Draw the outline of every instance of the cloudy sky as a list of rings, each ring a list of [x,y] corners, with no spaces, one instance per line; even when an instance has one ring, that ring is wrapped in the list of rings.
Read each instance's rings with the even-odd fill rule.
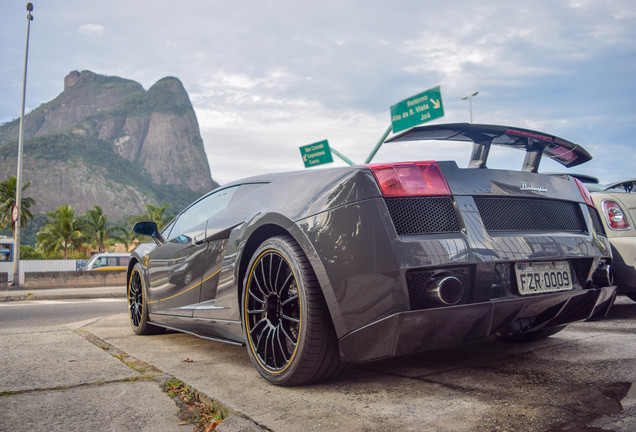
[[[195,108],[214,179],[221,183],[264,172],[304,169],[298,147],[323,140],[356,162],[362,163],[390,123],[389,106],[439,84],[446,116],[433,123],[469,121],[469,106],[461,97],[479,91],[472,101],[474,122],[518,126],[551,133],[584,146],[595,159],[571,171],[598,176],[603,183],[636,176],[636,2],[631,0],[507,1],[319,1],[123,1],[35,0],[30,40],[26,107],[27,112],[57,96],[63,89],[63,77],[71,70],[85,70],[132,79],[148,88],[165,75],[181,79]],[[26,28],[26,2],[7,0],[0,3],[0,123],[19,117]],[[465,166],[472,148],[466,144],[397,143],[384,145],[373,161],[451,159]],[[519,169],[524,153],[509,151],[492,153],[489,167]],[[543,171],[563,171],[558,164],[545,159],[540,166]]]

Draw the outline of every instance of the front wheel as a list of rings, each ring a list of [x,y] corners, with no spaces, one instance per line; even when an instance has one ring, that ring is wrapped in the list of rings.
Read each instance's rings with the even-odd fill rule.
[[[279,236],[266,240],[253,255],[245,281],[242,302],[243,327],[250,360],[261,375],[272,383],[285,386],[299,385],[333,378],[347,367],[341,362],[336,337],[319,284],[308,260],[299,246],[291,236]]]
[[[137,263],[133,268],[127,284],[127,295],[129,315],[130,324],[133,331],[138,335],[157,334],[161,329],[148,323],[148,310],[145,290],[143,285],[142,270],[141,264]]]

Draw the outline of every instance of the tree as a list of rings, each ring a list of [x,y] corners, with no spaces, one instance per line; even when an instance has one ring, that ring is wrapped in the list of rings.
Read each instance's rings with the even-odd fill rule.
[[[128,222],[131,226],[138,222],[147,221],[151,221],[156,223],[160,232],[173,218],[173,216],[164,214],[166,210],[170,204],[166,204],[160,207],[156,206],[152,204],[145,204],[146,210],[147,208],[147,213],[131,217]],[[131,236],[136,239],[139,239],[141,236],[134,234]]]
[[[14,231],[15,227],[12,220],[12,210],[16,202],[16,176],[12,176],[0,183],[0,231],[8,225],[11,225],[11,230]],[[21,227],[26,228],[28,224],[29,220],[33,218],[30,208],[36,204],[35,200],[30,197],[25,197],[23,193],[21,197],[20,221]],[[31,182],[30,181],[22,184],[22,193],[30,186]]]
[[[49,256],[62,251],[64,259],[67,259],[69,251],[74,252],[81,248],[88,239],[86,232],[86,223],[80,218],[75,218],[74,213],[74,209],[68,205],[61,205],[54,212],[47,214],[47,222],[43,229],[37,233],[36,240],[36,248]]]
[[[94,246],[97,247],[99,253],[103,252],[108,241],[112,240],[123,243],[128,246],[128,234],[127,230],[119,226],[109,226],[108,223],[107,216],[103,212],[101,206],[96,206],[92,209],[87,211],[85,215],[82,218],[86,226],[86,230]]]
[[[146,204],[145,206],[148,212],[147,214],[148,218],[147,221],[152,221],[156,223],[159,230],[163,229],[173,218],[173,216],[167,215],[164,213],[170,204],[166,204],[160,207],[156,206],[152,204]]]

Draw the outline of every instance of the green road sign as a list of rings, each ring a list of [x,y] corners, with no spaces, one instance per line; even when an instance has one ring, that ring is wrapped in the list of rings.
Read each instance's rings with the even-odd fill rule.
[[[394,133],[404,130],[425,122],[444,116],[440,86],[427,90],[391,106],[391,119]]]
[[[327,139],[319,142],[312,144],[300,147],[301,156],[302,156],[304,164],[306,168],[322,164],[329,163],[333,162],[332,154]]]

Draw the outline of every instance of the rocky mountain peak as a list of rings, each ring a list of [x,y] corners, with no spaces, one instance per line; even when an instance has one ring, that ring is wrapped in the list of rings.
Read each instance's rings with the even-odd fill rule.
[[[33,181],[29,191],[38,204],[35,210],[42,213],[51,211],[61,204],[69,204],[81,213],[99,204],[112,219],[122,219],[143,212],[145,203],[161,205],[172,202],[175,210],[217,185],[212,180],[196,116],[185,88],[177,77],[166,77],[158,81],[146,91],[139,83],[124,78],[74,70],[64,77],[64,90],[54,99],[42,105],[25,116],[25,157],[23,164],[25,181]],[[15,173],[19,119],[0,126],[0,173]]]

